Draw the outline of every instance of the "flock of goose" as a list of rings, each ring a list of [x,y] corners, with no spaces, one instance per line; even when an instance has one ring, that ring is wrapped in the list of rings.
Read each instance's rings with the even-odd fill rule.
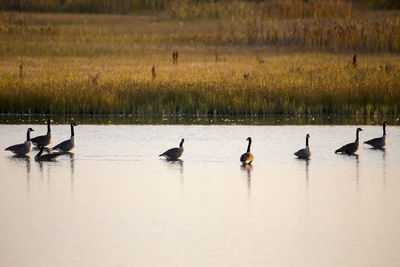
[[[24,143],[11,146],[4,149],[12,152],[18,156],[23,156],[31,152],[34,145],[39,151],[35,157],[35,161],[51,161],[55,160],[60,156],[72,150],[76,145],[74,133],[74,126],[78,126],[74,123],[71,123],[71,135],[70,139],[68,139],[58,144],[52,148],[47,148],[45,149],[51,153],[43,154],[44,148],[50,144],[52,140],[51,130],[50,125],[51,122],[50,117],[47,122],[47,134],[30,139],[30,133],[35,130],[28,128],[27,133],[27,139]]]
[[[356,128],[356,140],[353,142],[345,145],[335,151],[335,153],[339,153],[351,155],[354,155],[359,148],[359,132],[364,130],[360,128]],[[381,149],[385,146],[387,142],[386,135],[386,125],[389,123],[385,121],[383,124],[383,136],[369,140],[364,143],[369,145],[376,149]],[[183,147],[184,139],[182,139],[180,143],[179,147],[170,149],[159,155],[160,156],[165,156],[169,160],[176,160],[180,158],[184,151]],[[246,139],[248,142],[247,152],[241,155],[240,160],[243,165],[251,165],[254,159],[254,157],[250,150],[252,141],[251,136]],[[294,153],[298,158],[304,159],[308,159],[311,157],[312,153],[310,149],[309,142],[310,135],[308,133],[306,136],[306,148],[301,149]]]
[[[48,148],[49,153],[43,155],[44,148],[50,144],[52,140],[50,124],[52,122],[48,118],[47,125],[47,134],[30,139],[30,133],[35,130],[28,128],[27,133],[27,139],[24,143],[11,146],[5,149],[12,152],[18,156],[22,156],[28,154],[34,146],[39,149],[39,153],[35,157],[35,161],[51,161],[55,160],[60,156],[72,150],[76,145],[74,133],[74,126],[78,126],[74,123],[71,123],[71,137],[68,139],[58,144],[52,148]],[[364,130],[360,128],[356,128],[356,138],[354,142],[346,144],[335,151],[337,153],[352,155],[358,150],[360,145],[359,140],[359,132]],[[389,124],[385,121],[383,124],[383,136],[369,140],[364,143],[369,145],[376,149],[381,149],[387,144],[386,133],[386,125]],[[180,158],[184,151],[183,144],[185,139],[182,139],[178,148],[172,148],[159,155],[164,157],[169,160],[176,160]],[[243,165],[251,165],[254,159],[254,157],[250,151],[252,140],[250,136],[246,139],[248,142],[247,152],[241,155],[240,160]],[[312,153],[309,146],[309,141],[310,135],[306,134],[306,147],[294,153],[298,158],[304,159],[308,159],[311,157]]]

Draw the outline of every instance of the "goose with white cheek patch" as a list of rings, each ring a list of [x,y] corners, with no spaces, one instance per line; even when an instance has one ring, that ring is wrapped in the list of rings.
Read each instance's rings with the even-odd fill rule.
[[[309,147],[309,140],[310,136],[308,133],[306,136],[306,147],[303,149],[301,149],[294,153],[298,158],[304,159],[308,159],[312,154],[312,153]]]
[[[362,128],[357,128],[356,131],[356,138],[355,142],[347,144],[336,150],[335,153],[340,153],[345,154],[352,155],[358,150],[359,146],[359,132],[364,130],[360,129]]]
[[[72,150],[76,145],[76,142],[74,132],[74,126],[77,126],[76,123],[71,123],[71,135],[70,139],[64,141],[52,148],[52,152],[54,150],[56,150],[60,152],[68,152]]]
[[[24,143],[11,146],[6,148],[5,150],[11,151],[13,153],[20,156],[28,154],[32,149],[32,143],[30,137],[30,132],[35,130],[31,129],[33,128],[28,128],[27,133],[27,139]]]
[[[375,138],[364,142],[364,144],[367,144],[371,146],[376,149],[381,149],[385,146],[387,142],[386,135],[386,125],[389,123],[385,121],[384,123],[383,121],[383,133],[382,137]]]
[[[250,150],[252,141],[251,137],[249,137],[246,139],[248,142],[247,152],[241,155],[240,160],[241,161],[243,165],[251,165],[252,161],[254,160],[254,156],[251,154]]]
[[[34,138],[31,139],[32,142],[34,146],[38,148],[41,146],[46,146],[50,144],[52,140],[50,124],[51,122],[50,118],[48,118],[47,125],[47,134],[45,135],[38,136]]]

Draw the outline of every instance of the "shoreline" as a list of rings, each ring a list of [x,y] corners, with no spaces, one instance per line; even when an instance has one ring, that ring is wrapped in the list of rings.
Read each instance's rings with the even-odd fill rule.
[[[306,115],[288,116],[276,114],[271,114],[264,116],[231,116],[217,115],[213,116],[203,115],[189,115],[185,114],[175,115],[159,115],[155,114],[151,115],[137,114],[100,115],[80,114],[61,115],[53,114],[0,114],[0,124],[42,124],[46,122],[49,117],[53,120],[55,124],[67,124],[73,121],[78,123],[89,124],[120,125],[256,125],[277,125],[275,126],[284,125],[379,125],[384,121],[389,121],[391,127],[400,125],[400,118],[397,116],[344,116],[332,114],[330,115],[318,115],[312,116]]]

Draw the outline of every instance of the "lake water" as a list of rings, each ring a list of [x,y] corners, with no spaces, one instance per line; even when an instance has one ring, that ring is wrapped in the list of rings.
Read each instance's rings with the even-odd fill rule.
[[[35,150],[28,159],[13,158],[11,153],[4,150],[7,146],[25,141],[27,127],[34,128],[33,136],[46,133],[46,125],[2,124],[0,128],[0,245],[0,266],[400,266],[400,126],[388,126],[388,143],[386,151],[368,149],[366,145],[361,146],[357,157],[333,154],[334,150],[346,143],[354,141],[356,126],[305,126],[156,125],[80,125],[75,128],[77,143],[74,154],[62,156],[57,162],[34,162]],[[169,148],[178,146],[180,138],[185,138],[185,151],[181,161],[171,162],[158,158],[158,154]],[[239,156],[246,151],[248,135],[253,138],[252,151],[255,157],[253,167],[248,169],[240,167]],[[313,154],[309,161],[295,159],[293,152],[304,147],[306,133],[311,134],[310,143]],[[53,125],[53,145],[70,137],[70,130],[68,125]],[[361,141],[382,135],[381,126],[362,126]]]

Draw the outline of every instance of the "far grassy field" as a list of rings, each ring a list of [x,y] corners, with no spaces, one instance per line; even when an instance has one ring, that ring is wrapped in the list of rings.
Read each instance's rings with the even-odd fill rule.
[[[261,17],[252,19],[202,18],[190,19],[173,16],[169,13],[147,13],[132,15],[115,15],[0,13],[0,113],[105,114],[244,114],[329,114],[352,115],[400,115],[400,13],[396,11],[384,12],[364,11],[344,16],[308,18],[267,18]],[[172,53],[175,49],[179,53],[178,64],[172,64]],[[357,64],[353,65],[353,54],[357,54]],[[152,73],[153,64],[155,68],[155,78]]]

